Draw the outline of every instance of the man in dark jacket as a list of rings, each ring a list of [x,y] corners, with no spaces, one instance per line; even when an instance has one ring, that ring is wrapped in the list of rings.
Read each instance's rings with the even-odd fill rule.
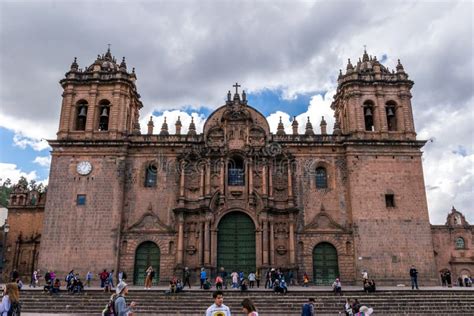
[[[417,278],[418,272],[415,267],[416,266],[412,265],[410,270],[409,273],[410,274],[412,290],[416,287],[417,291],[419,289],[418,287]]]

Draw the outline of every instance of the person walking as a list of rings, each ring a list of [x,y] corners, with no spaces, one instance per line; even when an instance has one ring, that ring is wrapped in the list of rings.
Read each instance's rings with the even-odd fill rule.
[[[225,271],[224,267],[221,267],[220,270],[220,275],[222,278],[223,282],[223,286],[224,286],[226,290],[228,286],[228,284],[227,286],[228,280],[228,274],[226,270]]]
[[[335,295],[338,295],[336,294],[342,295],[342,286],[339,278],[336,278],[332,286],[333,290]]]
[[[153,278],[155,273],[152,266],[149,266],[146,271],[145,284],[145,289],[151,289]]]
[[[93,275],[91,271],[88,271],[86,275],[86,283],[87,287],[89,287],[90,288]]]
[[[122,283],[117,284],[116,291],[116,295],[117,295],[114,300],[115,315],[118,316],[133,316],[134,314],[133,309],[136,305],[137,304],[133,301],[129,304],[131,305],[127,307],[125,297],[128,293],[128,285],[124,282],[120,282]]]
[[[233,271],[231,275],[232,281],[232,288],[238,288],[238,280],[239,276],[237,272],[235,270],[234,273]]]
[[[104,288],[105,286],[106,281],[108,278],[108,273],[106,269],[104,269],[100,274],[99,272],[99,276],[101,283],[101,288]]]
[[[200,277],[200,287],[202,290],[204,286],[204,282],[205,283],[207,278],[207,274],[204,267],[201,268]]]
[[[315,299],[313,298],[309,298],[307,303],[304,304],[303,303],[301,316],[314,316],[314,309]]]
[[[414,265],[412,265],[410,270],[409,273],[411,280],[412,291],[416,287],[417,290],[419,290],[418,284],[417,281],[418,272]]]
[[[186,286],[187,283],[190,289],[191,288],[190,281],[190,272],[188,267],[185,267],[183,274],[184,283],[183,286]]]
[[[258,313],[254,304],[250,299],[246,298],[241,302],[243,312],[248,316],[258,316]]]
[[[0,304],[0,316],[15,315],[20,315],[19,291],[17,283],[7,283],[4,289],[2,300]]]
[[[224,299],[222,291],[218,290],[213,293],[214,302],[206,311],[206,316],[231,316],[231,312],[228,306],[224,305],[223,302]]]
[[[254,288],[255,280],[256,282],[256,277],[255,273],[251,272],[250,272],[248,276],[249,283],[249,287],[252,288]]]
[[[38,273],[35,269],[32,274],[31,281],[29,287],[31,287],[35,288],[38,283]]]
[[[109,274],[108,276],[109,280],[109,284],[110,284],[112,290],[115,286],[114,285],[114,270],[112,269]]]

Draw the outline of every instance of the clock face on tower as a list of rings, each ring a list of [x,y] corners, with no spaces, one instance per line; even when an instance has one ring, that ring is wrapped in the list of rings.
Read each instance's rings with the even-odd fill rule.
[[[81,175],[85,175],[89,174],[92,170],[92,166],[90,162],[88,161],[82,161],[77,164],[77,169],[76,167],[77,172]]]

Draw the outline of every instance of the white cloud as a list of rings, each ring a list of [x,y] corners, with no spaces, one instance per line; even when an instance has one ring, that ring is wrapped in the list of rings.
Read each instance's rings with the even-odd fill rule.
[[[43,167],[49,167],[51,163],[51,156],[38,156],[32,161],[37,164]]]
[[[474,194],[474,159],[472,125],[474,120],[473,112],[442,110],[427,110],[426,115],[430,117],[430,123],[420,130],[417,138],[429,140],[423,149],[423,163],[427,193],[430,218],[433,223],[444,223],[451,206],[455,206],[458,211],[462,212],[470,223],[474,225],[474,212],[472,212],[472,198]],[[473,104],[474,99],[470,99],[468,103]]]
[[[298,123],[298,131],[301,135],[305,133],[306,124],[309,118],[315,134],[321,134],[320,124],[323,116],[327,124],[327,133],[331,134],[333,130],[334,120],[334,112],[330,107],[336,90],[330,90],[325,95],[317,94],[312,97],[306,111],[295,116]],[[271,132],[276,133],[278,124],[281,116],[287,135],[292,133],[292,124],[293,118],[286,112],[280,110],[270,114],[267,118]]]
[[[15,134],[13,138],[13,144],[18,147],[22,149],[26,149],[29,145],[33,150],[37,151],[41,151],[50,148],[50,147],[46,140],[44,139],[38,139],[26,137],[21,134]]]
[[[12,184],[13,184],[17,183],[21,176],[26,177],[28,181],[33,180],[38,180],[38,177],[36,171],[32,171],[28,173],[21,170],[16,164],[6,163],[1,163],[0,161],[0,177],[3,181],[8,178],[11,180]]]

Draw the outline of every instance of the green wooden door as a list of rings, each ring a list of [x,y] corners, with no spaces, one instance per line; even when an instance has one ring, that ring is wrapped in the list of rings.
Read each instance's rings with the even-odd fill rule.
[[[251,218],[245,214],[240,212],[233,212],[224,216],[220,222],[218,228],[218,251],[217,260],[218,268],[224,267],[229,274],[234,271],[243,271],[247,276],[249,272],[255,272],[256,266],[255,230],[254,224]]]
[[[313,253],[313,282],[317,285],[328,285],[332,284],[339,275],[338,262],[337,251],[335,247],[329,243],[324,242],[319,244],[314,248]]]
[[[134,285],[144,285],[145,279],[145,272],[147,268],[151,265],[155,271],[155,276],[153,279],[153,284],[156,285],[159,280],[160,258],[160,249],[154,242],[148,241],[139,245],[136,251],[135,257],[134,274]]]

